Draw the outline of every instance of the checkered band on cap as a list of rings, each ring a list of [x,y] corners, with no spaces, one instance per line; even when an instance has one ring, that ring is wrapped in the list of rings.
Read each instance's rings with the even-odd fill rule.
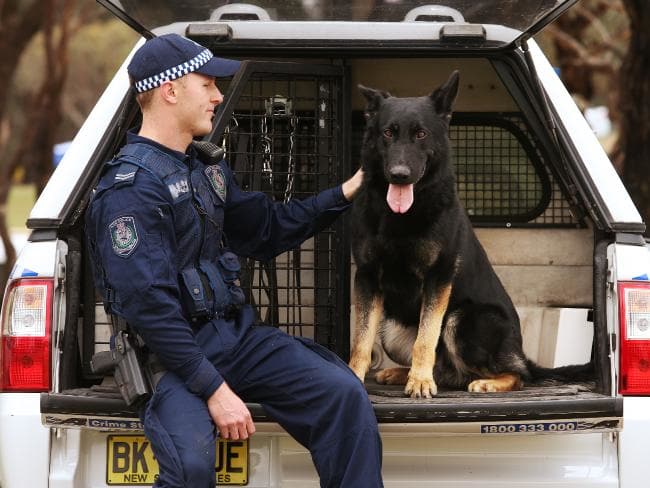
[[[166,70],[160,73],[139,81],[135,82],[134,86],[137,93],[141,93],[158,87],[167,81],[171,81],[195,71],[208,62],[213,56],[209,49],[205,49],[195,57],[186,62]]]

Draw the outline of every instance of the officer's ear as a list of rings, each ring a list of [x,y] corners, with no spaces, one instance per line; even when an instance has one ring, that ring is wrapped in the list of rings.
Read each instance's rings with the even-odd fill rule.
[[[176,104],[178,101],[178,86],[172,81],[165,81],[159,88],[161,96],[165,101],[171,104]]]

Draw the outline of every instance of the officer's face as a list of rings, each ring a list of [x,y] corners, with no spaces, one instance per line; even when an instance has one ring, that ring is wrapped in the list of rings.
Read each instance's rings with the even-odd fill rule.
[[[190,73],[182,78],[178,92],[178,107],[180,120],[181,124],[189,130],[193,136],[202,136],[208,134],[212,128],[212,121],[215,107],[223,101],[223,96],[216,84],[215,78],[198,73]]]

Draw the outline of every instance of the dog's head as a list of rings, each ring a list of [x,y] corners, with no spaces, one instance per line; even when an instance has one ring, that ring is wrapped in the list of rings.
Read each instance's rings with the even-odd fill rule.
[[[373,89],[358,85],[367,102],[365,114],[368,121],[365,142],[366,149],[378,155],[382,163],[382,168],[364,167],[364,171],[370,175],[381,171],[388,185],[387,202],[392,211],[396,213],[406,213],[414,202],[414,186],[428,173],[434,172],[442,165],[447,164],[448,150],[448,132],[452,111],[452,106],[457,94],[459,81],[459,71],[454,71],[446,82],[426,97],[408,98],[393,97],[387,92]],[[364,157],[364,164],[368,158]]]

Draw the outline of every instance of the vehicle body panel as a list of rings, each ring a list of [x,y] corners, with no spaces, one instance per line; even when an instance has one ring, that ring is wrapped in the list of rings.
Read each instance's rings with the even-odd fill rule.
[[[647,459],[647,454],[650,441],[650,422],[649,418],[650,406],[650,397],[624,397],[625,427],[619,435],[618,448],[618,457],[620,484],[620,488],[635,488],[643,486],[650,480],[650,466]]]
[[[47,487],[50,450],[50,429],[41,424],[39,393],[0,393],[0,487]]]

